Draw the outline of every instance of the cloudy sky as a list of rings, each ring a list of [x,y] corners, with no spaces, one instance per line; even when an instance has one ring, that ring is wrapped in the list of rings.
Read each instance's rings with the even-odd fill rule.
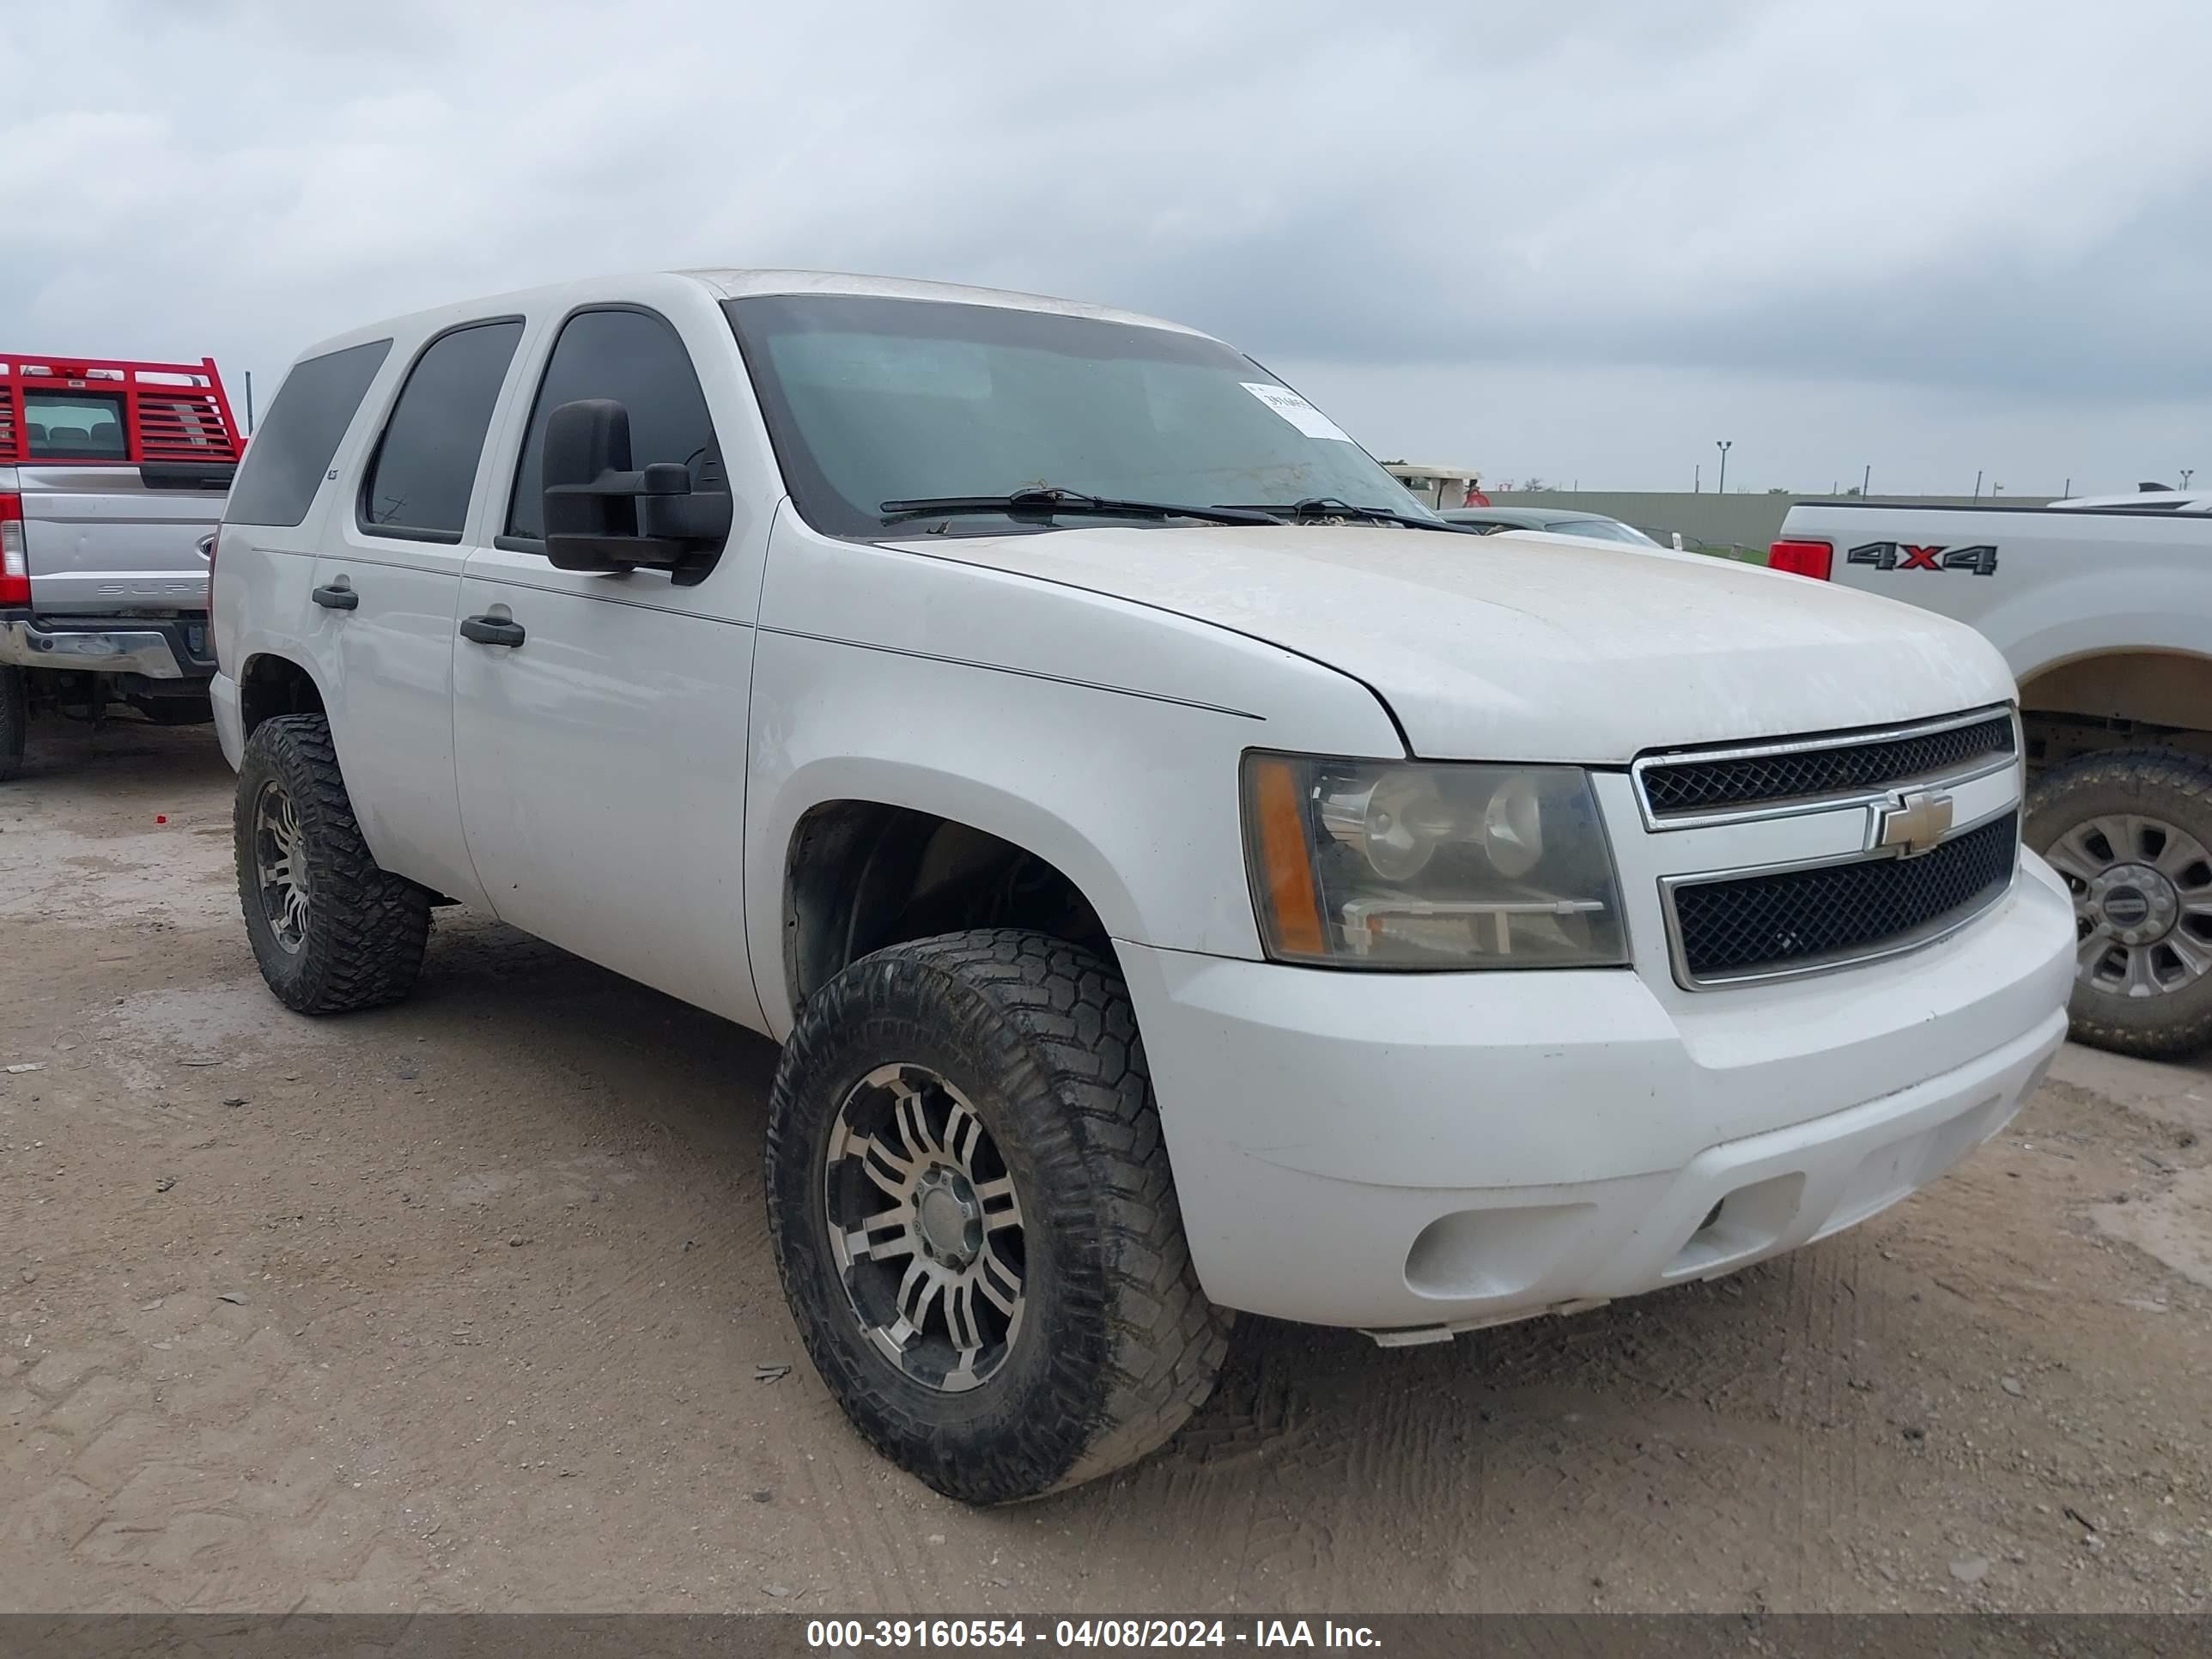
[[[851,269],[1040,290],[1167,314],[1231,339],[1301,387],[1376,451],[1599,488],[1686,488],[1730,438],[1729,487],[1825,489],[1871,465],[1876,489],[1966,490],[1978,468],[2015,494],[2119,488],[2212,462],[2212,12],[2201,0],[1401,0],[1388,8],[1291,0],[1130,0],[1080,9],[1042,0],[831,0],[774,9],[735,0],[197,0],[0,4],[0,347],[217,359],[234,386],[252,368],[263,404],[301,345],[384,313],[599,270],[709,264]]]

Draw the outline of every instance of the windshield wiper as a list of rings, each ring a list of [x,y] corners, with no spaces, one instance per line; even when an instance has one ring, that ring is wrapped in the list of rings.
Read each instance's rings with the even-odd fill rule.
[[[1353,505],[1339,498],[1315,496],[1281,505],[1263,504],[1246,509],[1275,515],[1278,522],[1310,523],[1335,518],[1354,519],[1363,522],[1385,522],[1426,530],[1467,533],[1472,526],[1395,512],[1385,508]]]
[[[1283,520],[1264,509],[1155,502],[1097,496],[1053,487],[1022,490],[1002,495],[975,495],[884,501],[878,507],[884,524],[927,517],[1000,513],[1017,518],[1051,519],[1064,514],[1149,519],[1187,518],[1226,525],[1274,525]]]

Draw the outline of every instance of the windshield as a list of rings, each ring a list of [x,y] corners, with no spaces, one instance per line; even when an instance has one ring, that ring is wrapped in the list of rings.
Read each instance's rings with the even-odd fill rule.
[[[1316,496],[1425,519],[1432,515],[1329,420],[1249,359],[1217,342],[1161,328],[991,306],[850,295],[750,296],[726,302],[796,506],[808,524],[831,535],[866,538],[1037,531],[1097,523],[1078,508],[1038,516],[890,514],[884,503],[1008,495],[1047,487],[1085,495],[1202,507],[1291,503]]]

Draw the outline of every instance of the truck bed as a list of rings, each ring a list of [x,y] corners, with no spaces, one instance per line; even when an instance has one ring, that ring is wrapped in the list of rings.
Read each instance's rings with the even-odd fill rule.
[[[2131,508],[1954,507],[1819,500],[1792,506],[1778,543],[1826,544],[1831,550],[1828,580],[1938,612],[1972,625],[1995,643],[2022,680],[2066,660],[2115,649],[2204,653],[2212,650],[2212,519],[2203,514]]]

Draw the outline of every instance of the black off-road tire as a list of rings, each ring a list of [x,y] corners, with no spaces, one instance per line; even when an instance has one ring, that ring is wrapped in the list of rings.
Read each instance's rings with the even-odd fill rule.
[[[971,1504],[996,1504],[1040,1497],[1133,1463],[1167,1441],[1212,1392],[1234,1316],[1207,1303],[1192,1268],[1133,1008],[1118,973],[1095,955],[1050,937],[1012,929],[951,934],[888,948],[854,963],[809,1000],[783,1054],[773,1085],[765,1161],[769,1218],[781,1281],[814,1364],[860,1434],[885,1455],[942,1493]],[[876,1068],[896,1062],[927,1066],[965,1095],[998,1146],[1020,1195],[1026,1251],[1024,1322],[999,1369],[967,1393],[941,1393],[913,1378],[866,1337],[828,1243],[825,1159],[831,1127],[848,1095]]]
[[[427,944],[431,896],[424,889],[378,866],[362,837],[341,774],[326,720],[321,714],[270,718],[254,730],[241,757],[234,807],[234,842],[241,906],[253,952],[268,986],[286,1006],[302,1013],[327,1014],[379,1006],[404,997],[416,982]],[[259,890],[255,856],[256,805],[272,783],[290,799],[301,830],[312,902],[299,949],[289,950],[281,943]]]
[[[27,686],[24,670],[13,666],[0,668],[0,783],[10,781],[20,772],[24,757],[29,723]]]
[[[2094,817],[2136,813],[2164,820],[2212,848],[2212,760],[2172,750],[2143,749],[2094,753],[2052,769],[2039,778],[2029,793],[2023,839],[2038,854],[2047,852],[2063,836]],[[2094,988],[2077,979],[2070,1004],[2070,1036],[2085,1044],[2149,1058],[2173,1058],[2195,1053],[2212,1043],[2212,974],[2164,994],[2133,1000]]]

